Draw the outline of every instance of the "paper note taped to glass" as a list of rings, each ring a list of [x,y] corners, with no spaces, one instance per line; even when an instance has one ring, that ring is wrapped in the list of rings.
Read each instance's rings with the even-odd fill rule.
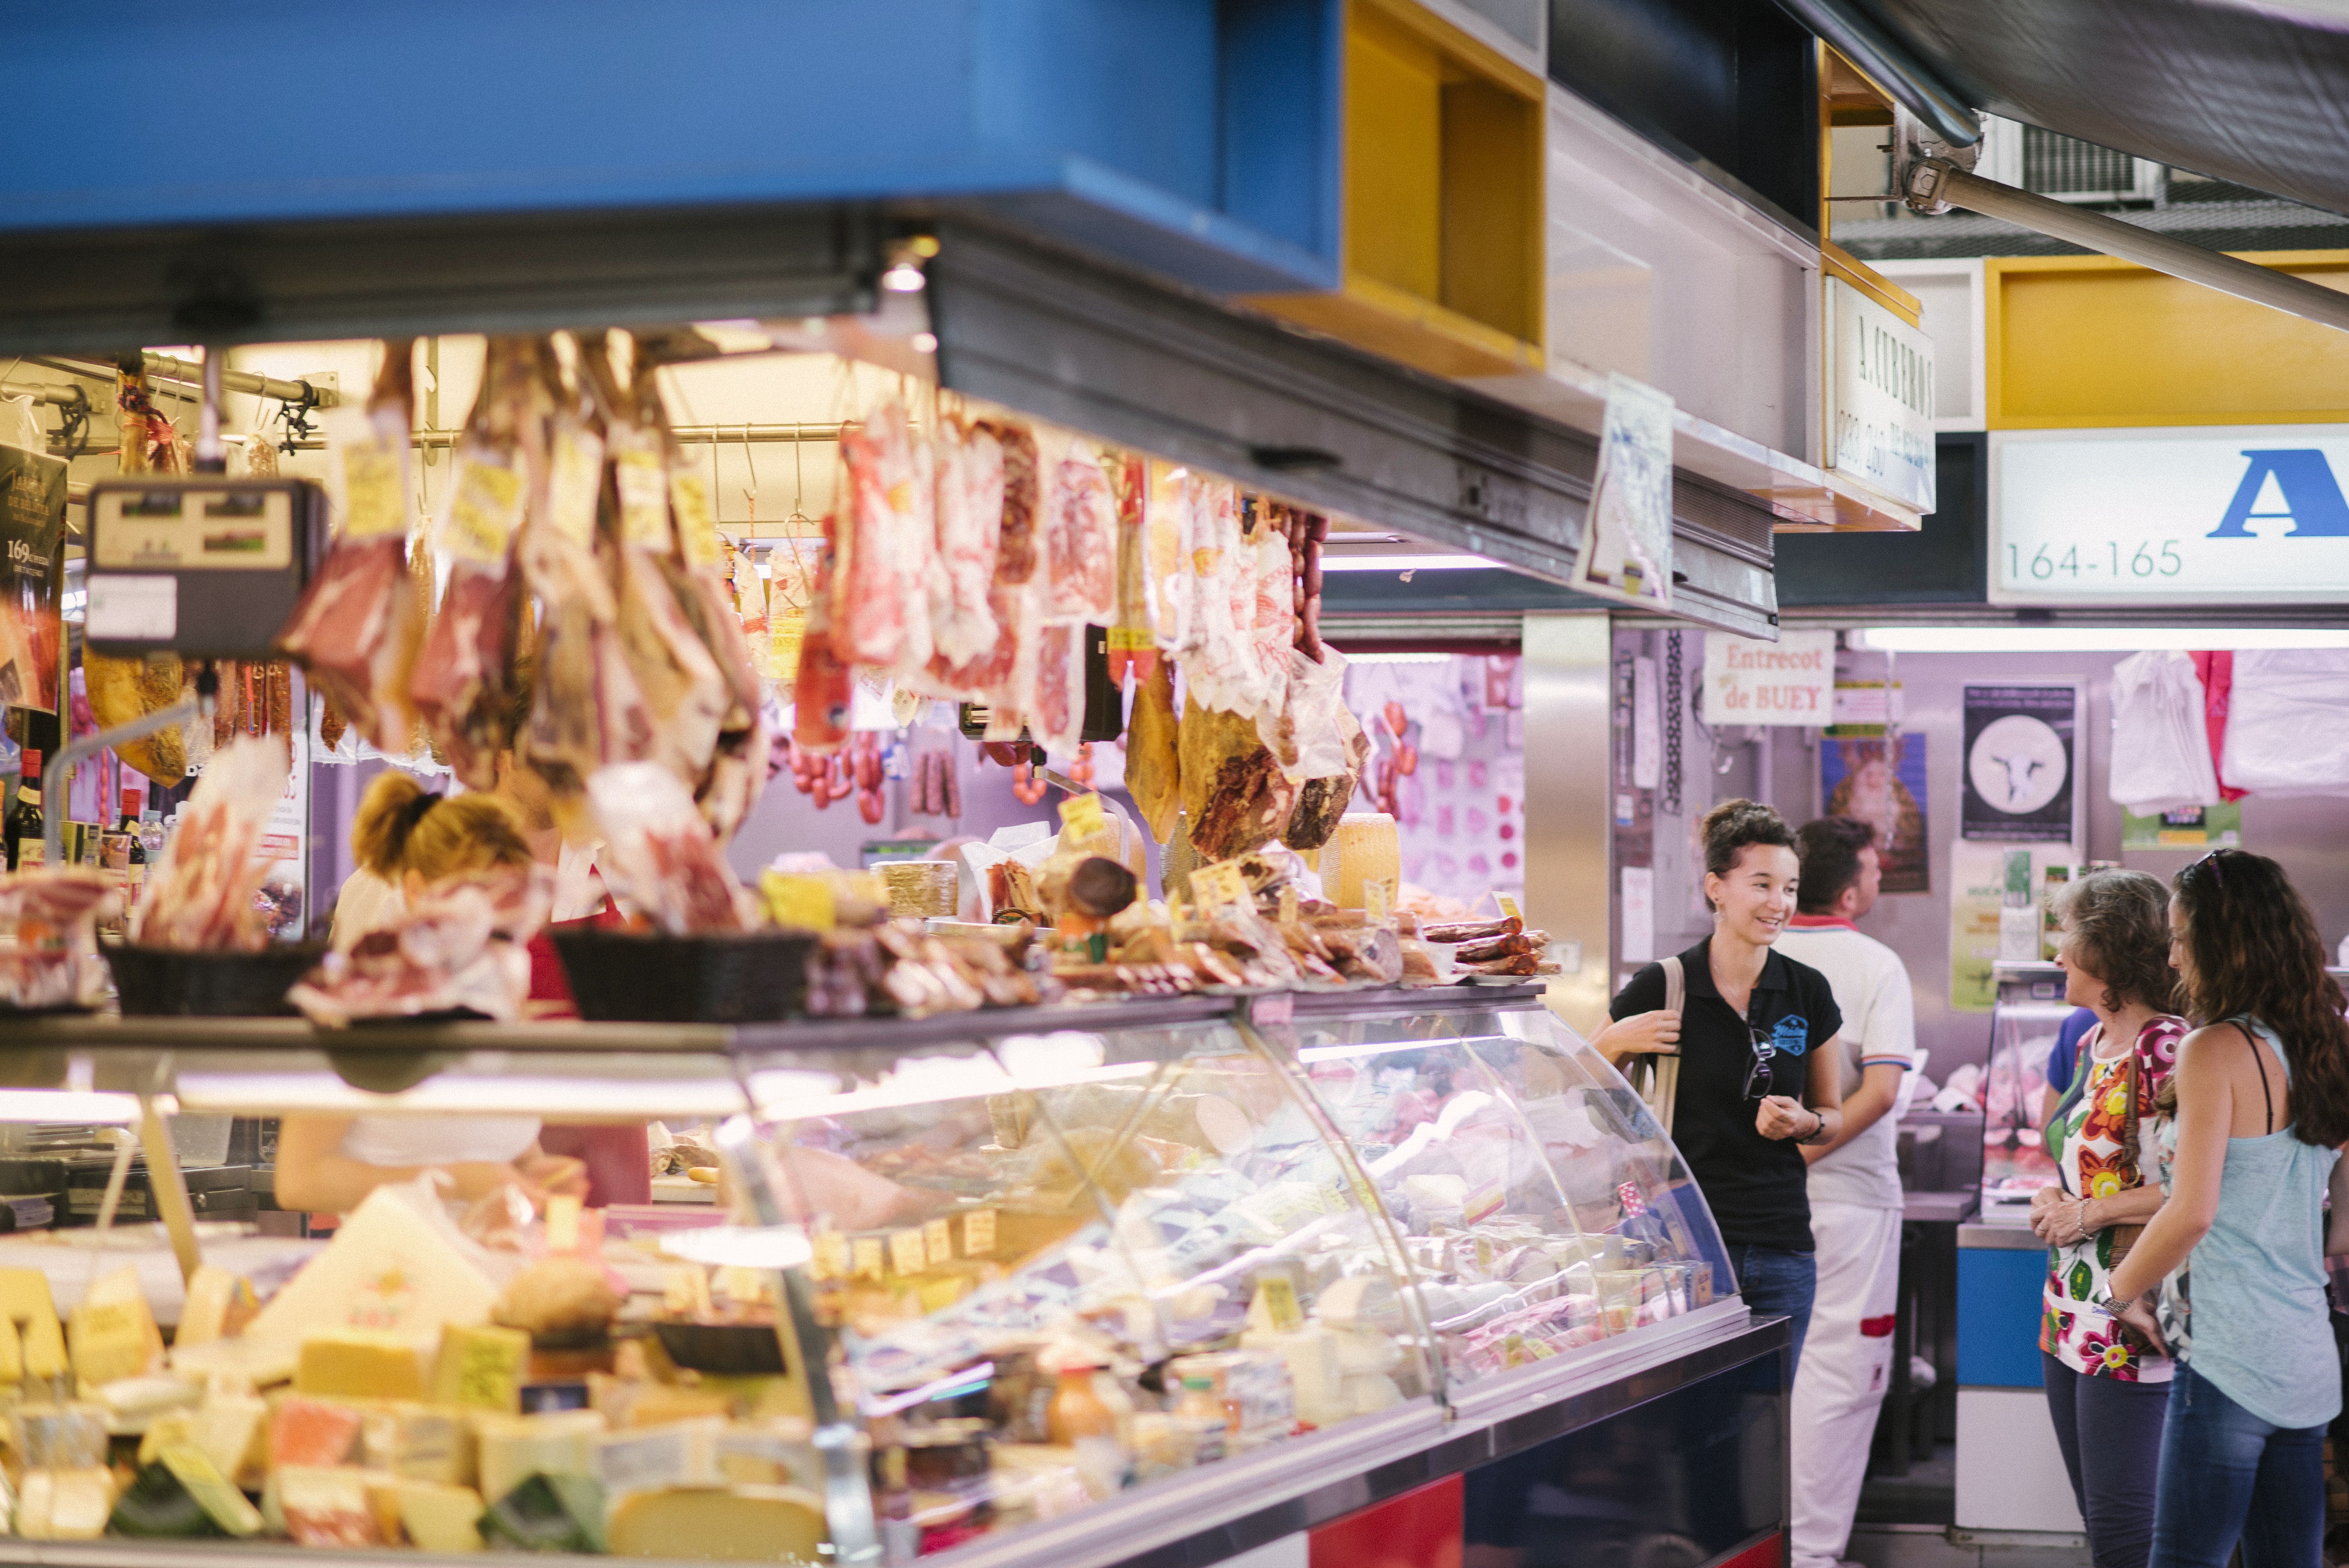
[[[1671,501],[1673,404],[1671,395],[1619,373],[1610,373],[1597,470],[1586,521],[1575,586],[1582,591],[1642,606],[1668,608],[1671,601],[1672,554]]]

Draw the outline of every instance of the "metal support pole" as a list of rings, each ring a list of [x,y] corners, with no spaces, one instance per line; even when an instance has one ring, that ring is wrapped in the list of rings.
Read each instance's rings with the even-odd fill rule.
[[[1961,207],[2329,326],[2349,332],[2349,295],[2299,277],[1975,175],[1938,158],[1919,162],[1909,171],[1906,202],[1920,212]]]
[[[216,346],[208,345],[204,348],[198,439],[193,453],[194,472],[204,474],[224,474],[226,466],[221,430],[220,404],[222,394],[222,353]]]
[[[45,864],[54,867],[61,864],[65,810],[63,792],[73,768],[109,747],[115,746],[198,717],[209,706],[199,699],[190,699],[124,724],[69,741],[45,762],[43,780],[44,801],[43,826]],[[105,805],[101,802],[101,818],[105,816]]]

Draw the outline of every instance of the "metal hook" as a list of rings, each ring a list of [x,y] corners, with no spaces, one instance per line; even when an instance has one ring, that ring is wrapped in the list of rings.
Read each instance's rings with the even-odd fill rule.
[[[756,523],[756,497],[759,490],[752,444],[750,437],[751,428],[747,419],[742,428],[746,464],[750,482],[743,491],[749,510],[749,521],[754,530]]]

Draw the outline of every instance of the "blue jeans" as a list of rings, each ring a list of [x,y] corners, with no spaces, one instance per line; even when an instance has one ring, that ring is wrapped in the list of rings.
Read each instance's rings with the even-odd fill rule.
[[[2075,1498],[2084,1519],[2095,1568],[2145,1568],[2150,1549],[2168,1384],[2130,1382],[2074,1371],[2054,1356],[2042,1352],[2044,1382],[2051,1416]]]
[[[1791,1320],[1792,1338],[1788,1377],[1797,1368],[1815,1300],[1816,1280],[1816,1253],[1750,1245],[1731,1245],[1728,1250],[1736,1275],[1738,1290],[1748,1308],[1757,1316],[1784,1316]]]
[[[2226,1568],[2239,1538],[2244,1568],[2304,1568],[2320,1563],[2326,1508],[2322,1451],[2327,1428],[2284,1429],[2265,1422],[2228,1398],[2215,1385],[2181,1364],[2172,1383],[2160,1459],[2150,1563],[2156,1568]],[[2333,1376],[2333,1367],[2312,1367],[2312,1376]]]

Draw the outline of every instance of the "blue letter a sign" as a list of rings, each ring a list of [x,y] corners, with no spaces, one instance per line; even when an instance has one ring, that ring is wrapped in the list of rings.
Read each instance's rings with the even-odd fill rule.
[[[2319,536],[2349,536],[2349,507],[2323,452],[2317,449],[2244,450],[2250,465],[2220,526],[2206,537],[2251,538],[2246,525],[2249,519],[2291,518],[2294,524],[2287,537]],[[2285,505],[2282,511],[2253,511],[2265,482],[2272,475]]]

